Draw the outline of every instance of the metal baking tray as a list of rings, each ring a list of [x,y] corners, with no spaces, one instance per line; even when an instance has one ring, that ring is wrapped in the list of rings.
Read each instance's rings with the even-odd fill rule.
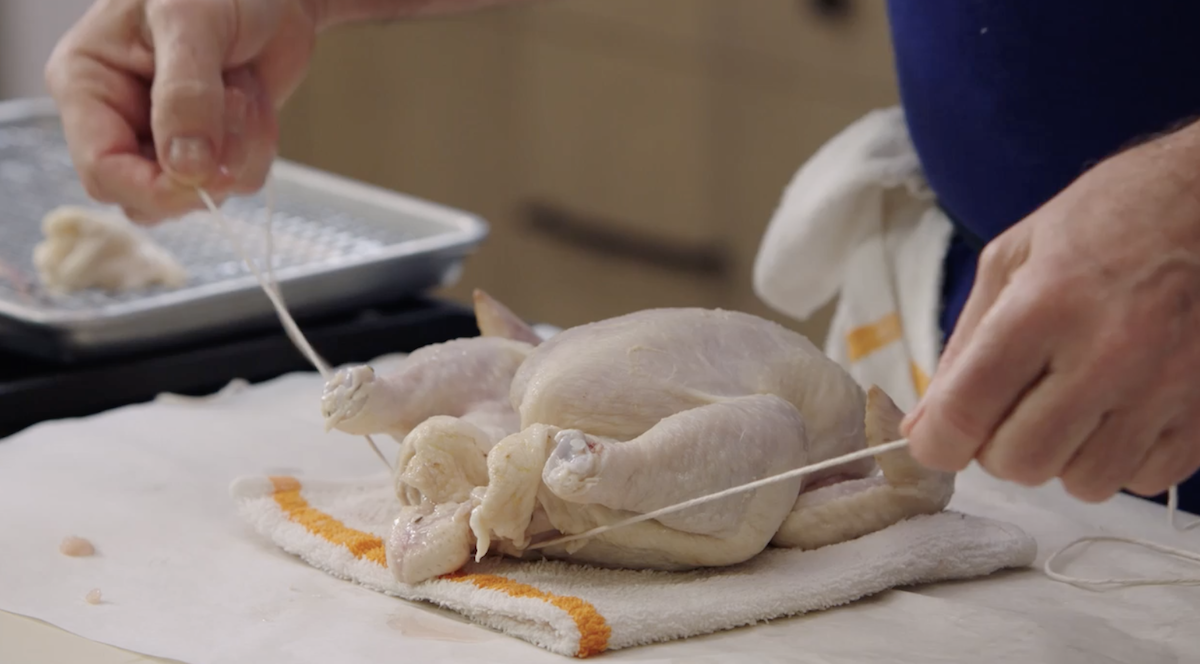
[[[267,298],[212,214],[198,211],[147,229],[150,236],[175,256],[188,271],[189,281],[179,289],[154,288],[116,295],[94,290],[60,297],[40,289],[32,258],[34,246],[42,240],[41,219],[55,206],[70,204],[113,210],[92,201],[84,191],[70,159],[56,108],[48,98],[0,102],[0,269],[0,346],[64,363],[191,342],[257,326],[279,325]],[[476,215],[348,179],[280,159],[273,166],[272,265],[286,303],[296,318],[334,313],[374,303],[393,301],[457,280],[463,260],[488,236],[488,224]],[[229,199],[222,208],[248,254],[262,266],[265,251],[266,195]]]

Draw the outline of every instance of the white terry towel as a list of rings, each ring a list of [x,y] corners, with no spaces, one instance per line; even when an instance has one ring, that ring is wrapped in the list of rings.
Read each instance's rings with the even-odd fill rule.
[[[840,296],[825,345],[826,354],[841,364],[864,386],[879,385],[905,411],[913,409],[935,368],[941,345],[938,319],[943,257],[953,231],[950,222],[936,205],[926,185],[900,108],[872,111],[824,145],[793,177],[763,237],[754,269],[755,292],[768,305],[799,320],[805,320],[834,297]]]
[[[565,656],[586,657],[607,651],[717,632],[776,618],[831,608],[895,587],[984,576],[1002,569],[1027,566],[1035,559],[1036,542],[1022,530],[1005,522],[952,512],[914,518],[856,540],[807,552],[771,548],[740,566],[681,573],[601,569],[551,561],[486,560],[449,576],[412,586],[395,582],[387,568],[384,544],[399,506],[389,479],[330,481],[277,476],[240,478],[231,489],[241,515],[279,547],[327,573],[400,598],[437,603],[479,623]]]

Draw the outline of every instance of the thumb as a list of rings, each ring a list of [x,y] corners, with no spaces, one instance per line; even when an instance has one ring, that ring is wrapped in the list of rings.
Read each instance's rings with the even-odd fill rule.
[[[151,90],[151,125],[158,161],[167,174],[186,185],[201,185],[217,174],[224,136],[225,94],[223,79],[224,60],[236,31],[236,17],[232,3],[207,0],[173,0],[147,3],[146,21],[155,61],[155,72]]]

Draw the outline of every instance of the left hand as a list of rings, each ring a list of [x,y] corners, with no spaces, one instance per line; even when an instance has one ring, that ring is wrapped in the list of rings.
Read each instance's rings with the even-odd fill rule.
[[[1060,477],[1068,493],[1091,503],[1106,500],[1123,488],[1144,496],[1156,495],[1190,477],[1200,466],[1200,123],[1117,155],[1091,169],[1049,202],[990,243],[981,255],[976,282],[926,395],[902,426],[915,459],[937,470],[962,470],[974,459],[995,477],[1032,486]]]

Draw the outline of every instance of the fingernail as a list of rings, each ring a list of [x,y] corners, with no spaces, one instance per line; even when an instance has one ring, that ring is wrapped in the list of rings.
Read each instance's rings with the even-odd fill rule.
[[[171,142],[168,154],[169,167],[177,174],[189,178],[202,178],[208,175],[215,167],[214,151],[211,142],[203,138],[176,138]]]

